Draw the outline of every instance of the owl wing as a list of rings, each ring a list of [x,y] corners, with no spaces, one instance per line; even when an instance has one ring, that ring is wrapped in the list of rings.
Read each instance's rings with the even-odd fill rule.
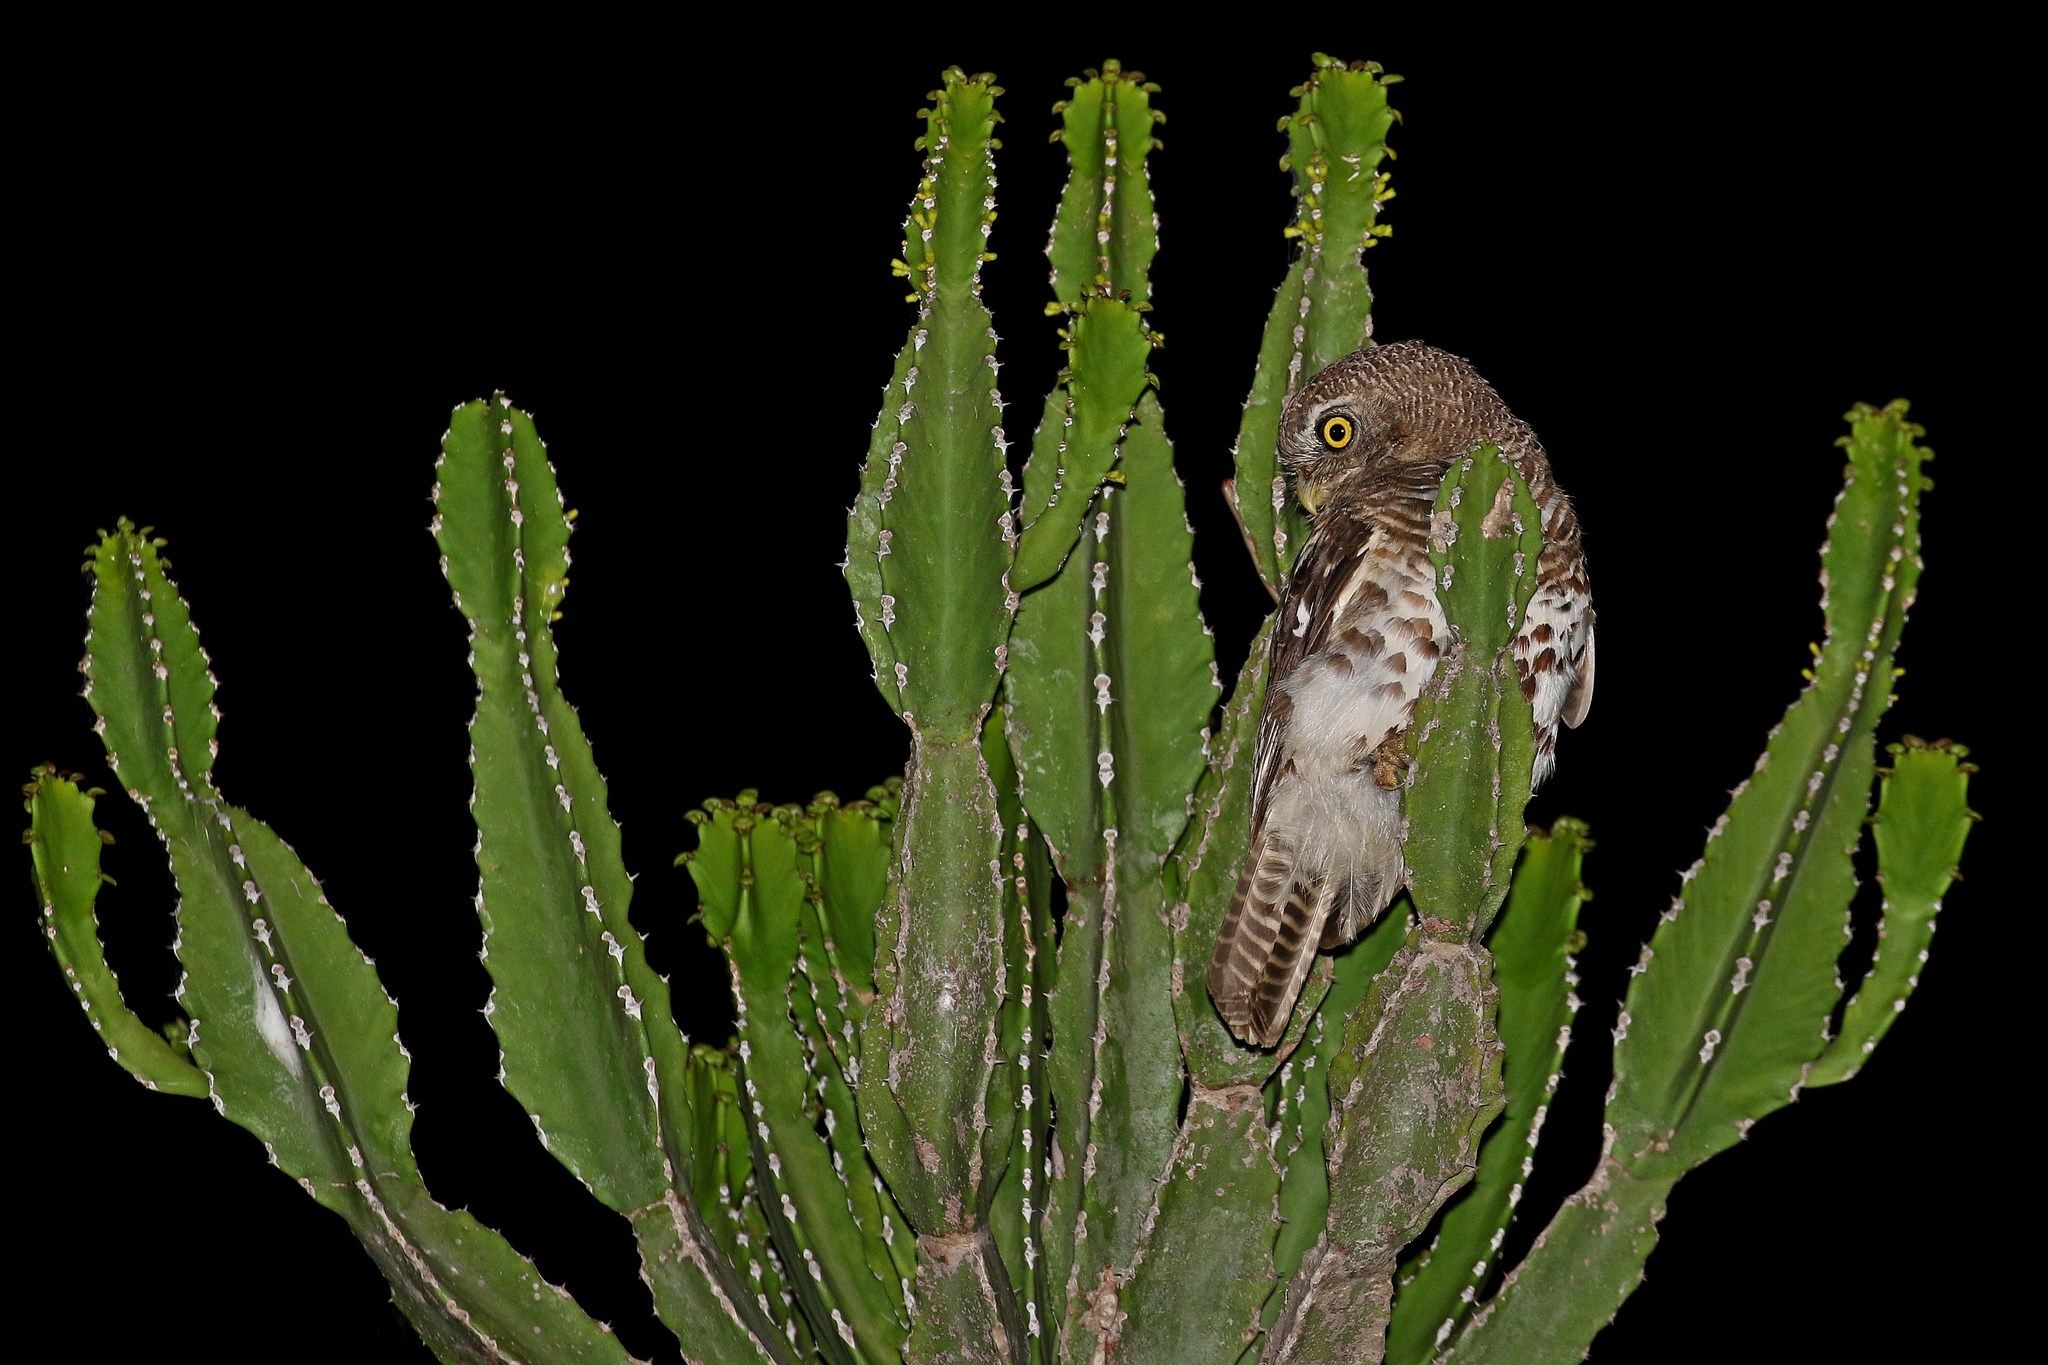
[[[1558,724],[1576,728],[1589,714],[1594,684],[1594,614],[1576,516],[1564,494],[1552,487],[1543,509],[1544,550],[1538,565],[1538,581],[1523,626],[1510,647],[1522,688],[1532,705],[1536,748],[1531,790],[1545,781],[1555,768],[1555,747]]]
[[[1254,760],[1250,846],[1209,970],[1210,995],[1235,1035],[1263,1047],[1278,1043],[1317,946],[1335,947],[1357,936],[1399,890],[1404,872],[1399,843],[1399,795],[1374,781],[1374,753],[1386,738],[1406,727],[1422,685],[1433,671],[1443,627],[1431,584],[1425,537],[1443,467],[1408,465],[1395,468],[1351,505],[1321,514],[1290,575],[1269,647],[1268,680]]]
[[[1256,737],[1252,792],[1252,826],[1255,833],[1263,822],[1267,795],[1285,763],[1286,738],[1293,707],[1285,685],[1306,661],[1328,649],[1340,614],[1327,608],[1339,599],[1346,577],[1365,572],[1361,552],[1370,538],[1371,526],[1351,518],[1331,516],[1318,523],[1305,543],[1285,585],[1269,645],[1265,696]]]

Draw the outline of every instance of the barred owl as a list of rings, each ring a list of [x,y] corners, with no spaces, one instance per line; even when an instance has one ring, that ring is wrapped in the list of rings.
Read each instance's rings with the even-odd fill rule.
[[[1268,683],[1255,746],[1249,851],[1208,970],[1209,993],[1234,1035],[1267,1048],[1280,1041],[1316,949],[1339,948],[1362,934],[1406,882],[1401,805],[1406,729],[1450,639],[1437,597],[1427,541],[1434,503],[1449,464],[1486,440],[1497,445],[1524,479],[1540,511],[1544,541],[1533,599],[1511,649],[1535,721],[1535,785],[1552,772],[1558,721],[1576,727],[1586,715],[1593,687],[1594,623],[1577,520],[1534,434],[1464,360],[1416,341],[1362,349],[1332,364],[1287,398],[1277,449],[1313,522],[1284,590],[1269,648]]]

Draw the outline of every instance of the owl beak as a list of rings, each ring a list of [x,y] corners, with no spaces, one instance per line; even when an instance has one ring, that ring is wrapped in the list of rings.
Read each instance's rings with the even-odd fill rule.
[[[1305,510],[1312,515],[1318,513],[1325,498],[1325,491],[1318,486],[1307,481],[1302,481],[1297,488],[1297,499]]]

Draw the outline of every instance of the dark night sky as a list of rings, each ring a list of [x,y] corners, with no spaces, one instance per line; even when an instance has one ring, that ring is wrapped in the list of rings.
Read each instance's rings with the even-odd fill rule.
[[[27,152],[12,218],[36,243],[12,282],[17,378],[15,637],[9,759],[104,774],[75,675],[85,598],[78,551],[119,514],[159,528],[222,681],[220,786],[291,840],[387,975],[415,1055],[420,1157],[437,1194],[503,1228],[643,1352],[655,1338],[620,1224],[592,1211],[491,1079],[466,817],[464,636],[424,529],[434,449],[451,405],[501,388],[535,414],[579,521],[563,671],[608,776],[657,964],[705,984],[679,993],[700,1036],[719,1036],[722,977],[687,915],[685,809],[749,785],[778,800],[860,790],[901,768],[905,740],[871,685],[836,564],[869,422],[910,313],[887,269],[917,172],[914,111],[946,62],[997,70],[1008,93],[991,285],[1016,433],[1058,368],[1040,254],[1063,159],[1045,137],[1062,80],[1105,54],[907,40],[882,57],[852,59],[828,45],[788,66],[689,59],[613,78],[491,62],[451,82],[320,73],[255,89],[199,80],[130,87]],[[1841,464],[1832,446],[1849,403],[1909,396],[1934,448],[1924,583],[1886,736],[1955,734],[1985,766],[1972,803],[1985,812],[1917,998],[1863,1077],[1785,1110],[1679,1187],[1647,1280],[1591,1359],[1796,1358],[1878,1344],[1894,1359],[1985,1344],[1988,1248],[1955,1238],[1976,1200],[2010,1201],[1985,1124],[1997,1021],[1976,978],[2013,950],[1993,928],[2023,761],[1983,679],[1990,575],[1972,569],[2008,442],[1966,341],[2004,266],[1993,235],[1990,85],[1944,62],[1955,35],[1833,36],[1786,49],[1723,33],[1596,60],[1613,35],[1540,30],[1499,46],[1364,26],[1225,61],[1115,52],[1162,84],[1155,371],[1187,483],[1226,677],[1256,625],[1262,601],[1217,495],[1291,214],[1275,125],[1316,44],[1401,71],[1391,240],[1371,253],[1379,339],[1422,338],[1468,356],[1541,435],[1586,527],[1602,633],[1600,697],[1531,815],[1580,814],[1595,826],[1581,1040],[1544,1151],[1560,1196],[1591,1163],[1606,1030],[1638,943],[1787,701],[1819,628],[1814,555]],[[26,1037],[15,1106],[38,1130],[19,1176],[64,1192],[22,1291],[108,1360],[159,1350],[176,1323],[205,1328],[217,1359],[408,1359],[417,1352],[352,1238],[206,1106],[146,1094],[105,1061],[36,940],[31,897],[18,889],[9,932]],[[100,808],[117,837],[103,912],[138,1000],[169,990],[169,884],[146,826],[115,797]],[[1716,618],[1714,585],[1751,570],[1763,586]]]

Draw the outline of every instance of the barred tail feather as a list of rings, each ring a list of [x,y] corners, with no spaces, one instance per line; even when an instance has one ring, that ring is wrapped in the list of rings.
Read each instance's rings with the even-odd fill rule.
[[[1257,1047],[1272,1047],[1280,1041],[1313,958],[1337,888],[1304,875],[1292,836],[1273,830],[1258,843],[1256,857],[1248,859],[1220,933],[1208,974],[1209,995],[1233,1035]]]

